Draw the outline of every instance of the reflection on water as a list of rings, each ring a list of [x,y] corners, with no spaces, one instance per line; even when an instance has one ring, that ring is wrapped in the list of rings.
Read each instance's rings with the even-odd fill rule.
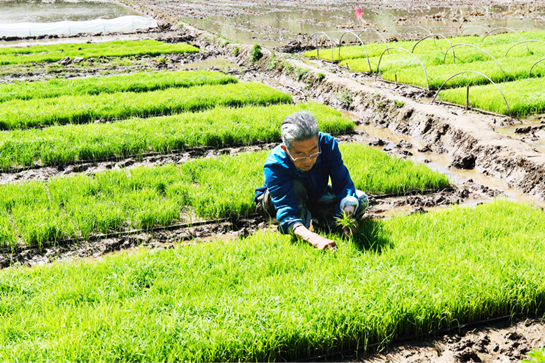
[[[8,0],[0,0],[0,24],[29,22],[38,23],[45,23],[63,21],[67,20],[74,21],[80,21],[96,19],[100,18],[105,19],[111,19],[127,15],[142,15],[137,12],[125,6],[109,1],[82,1],[78,0],[66,1],[60,1]]]
[[[287,6],[256,5],[252,7],[253,15],[244,14],[229,18],[222,15],[212,16],[203,19],[197,18],[182,18],[182,20],[199,28],[213,32],[230,40],[246,44],[258,43],[270,47],[286,43],[300,33],[312,34],[321,31],[328,32],[332,37],[339,38],[344,31],[362,29],[366,27],[373,27],[381,31],[385,38],[403,36],[408,31],[414,36],[418,34],[428,34],[425,30],[412,28],[416,25],[424,27],[435,33],[441,33],[447,36],[458,35],[462,26],[481,25],[492,28],[499,27],[510,27],[520,30],[530,30],[545,27],[544,22],[524,19],[515,11],[510,11],[508,7],[493,6],[481,9],[482,16],[464,18],[466,14],[476,9],[421,6],[417,8],[414,4],[409,11],[407,4],[384,1],[379,5],[371,3],[361,3],[365,27],[358,23],[354,11],[354,2],[347,1],[342,4],[331,4],[310,8]],[[362,34],[362,39],[367,42],[380,40],[376,33],[367,32]],[[506,13],[500,17],[493,16],[502,12]],[[479,29],[473,31],[478,33]]]

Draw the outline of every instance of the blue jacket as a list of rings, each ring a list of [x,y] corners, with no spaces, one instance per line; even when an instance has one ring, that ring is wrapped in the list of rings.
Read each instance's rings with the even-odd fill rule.
[[[319,132],[319,145],[321,153],[310,171],[304,172],[296,168],[292,161],[283,149],[279,145],[270,152],[264,164],[265,186],[256,190],[255,200],[268,189],[277,212],[276,217],[280,224],[279,229],[281,233],[286,234],[290,231],[289,226],[296,222],[303,222],[298,218],[299,212],[293,187],[293,180],[298,179],[305,186],[309,200],[317,200],[324,196],[330,177],[333,191],[339,201],[348,196],[356,197],[355,187],[345,166],[336,140],[332,136]]]

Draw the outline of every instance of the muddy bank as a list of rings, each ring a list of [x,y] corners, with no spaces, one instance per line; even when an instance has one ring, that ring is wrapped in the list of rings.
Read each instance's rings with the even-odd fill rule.
[[[51,40],[70,39],[72,42],[95,37],[115,37],[133,35],[163,33],[170,30],[174,30],[172,25],[169,23],[160,23],[157,27],[151,28],[119,32],[103,32],[89,33],[67,34],[59,34],[19,36],[1,36],[0,41],[4,42],[19,42],[35,40]],[[1,45],[10,45],[9,43],[5,43]]]
[[[222,53],[215,47],[207,48],[206,43],[201,47],[202,43],[194,32],[190,32],[184,28],[174,31],[170,30],[153,32],[145,32],[126,39],[135,40],[153,39],[167,43],[190,43],[200,48],[200,53],[186,53],[182,54],[174,53],[155,56],[141,55],[126,57],[95,57],[85,58],[77,57],[73,59],[66,57],[56,62],[50,62],[7,65],[3,65],[0,70],[0,82],[31,81],[49,80],[55,78],[75,78],[95,76],[104,76],[147,71],[178,70],[180,65],[206,60],[211,57],[216,57]],[[90,37],[82,36],[76,40],[83,42],[94,42],[119,40],[119,37]],[[56,40],[41,41],[34,44],[57,44]]]
[[[179,164],[197,158],[217,157],[221,155],[235,155],[245,152],[255,152],[263,150],[270,150],[278,144],[276,143],[255,143],[257,144],[246,146],[232,146],[223,148],[203,147],[192,148],[181,151],[175,151],[169,154],[155,153],[149,153],[139,157],[111,158],[110,160],[86,161],[71,164],[67,164],[55,166],[38,166],[27,168],[15,168],[8,172],[0,172],[0,185],[10,183],[32,181],[44,181],[55,177],[68,176],[79,174],[92,174],[109,170],[130,169],[143,166],[150,167],[171,164]],[[348,135],[341,135],[340,140],[351,140],[353,135],[356,139],[359,134],[355,133]]]
[[[437,362],[448,363],[475,362],[520,362],[531,350],[539,348],[545,344],[545,320],[540,316],[532,318],[521,317],[515,318],[508,316],[466,325],[424,340],[416,338],[410,340],[404,339],[400,342],[394,342],[389,347],[373,353],[347,353],[316,358],[308,361],[339,362],[359,362],[382,363],[390,362],[429,363]]]
[[[62,241],[53,245],[45,246],[22,247],[14,251],[4,250],[0,256],[0,268],[5,268],[19,266],[37,266],[56,261],[64,261],[68,262],[88,258],[98,258],[105,255],[121,251],[142,248],[157,249],[174,248],[182,244],[197,243],[212,240],[226,240],[243,237],[253,233],[262,220],[257,218],[234,217],[221,222],[206,221],[190,225],[173,226],[165,228],[158,228],[150,232],[141,231],[136,233],[115,233],[110,236],[96,236],[87,240],[71,241]]]

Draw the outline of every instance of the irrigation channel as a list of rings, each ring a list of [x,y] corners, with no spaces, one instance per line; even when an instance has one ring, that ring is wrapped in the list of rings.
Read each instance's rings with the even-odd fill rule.
[[[501,199],[521,202],[541,210],[545,205],[545,186],[541,176],[545,165],[542,118],[540,114],[515,118],[491,112],[485,113],[452,104],[430,104],[436,93],[427,88],[393,82],[362,72],[350,72],[345,65],[303,56],[303,52],[313,41],[313,37],[301,37],[288,47],[291,53],[271,52],[265,48],[260,60],[252,60],[252,46],[231,43],[188,25],[173,30],[170,25],[144,32],[137,31],[115,34],[85,34],[48,40],[29,38],[14,39],[4,45],[39,44],[94,43],[128,39],[135,40],[151,38],[172,45],[186,42],[198,48],[198,53],[173,52],[152,54],[134,54],[120,58],[114,55],[80,59],[65,57],[54,62],[14,63],[0,66],[0,86],[18,81],[37,81],[112,76],[122,74],[129,76],[141,72],[170,72],[207,70],[233,76],[240,84],[256,82],[290,95],[296,105],[311,102],[328,105],[355,124],[355,128],[336,134],[342,148],[365,145],[401,160],[408,160],[448,176],[450,186],[370,192],[370,208],[365,218],[371,223],[409,214],[421,216],[458,205],[474,207]],[[275,229],[250,211],[216,218],[200,214],[196,206],[187,206],[172,223],[132,224],[104,233],[94,230],[84,236],[78,233],[36,243],[26,243],[25,225],[17,216],[24,208],[10,207],[8,219],[16,223],[18,236],[15,245],[3,246],[0,267],[16,271],[19,266],[41,266],[51,262],[104,261],[113,255],[129,254],[138,255],[144,247],[157,251],[195,246],[203,242],[226,243]],[[427,361],[516,361],[543,342],[544,331],[538,304],[537,314],[499,315],[497,321],[477,319],[441,330],[401,335],[399,344],[393,337],[388,351],[379,343],[366,355],[352,346],[317,355],[312,351],[297,357],[314,360]],[[35,156],[31,165],[14,164],[0,173],[0,185],[15,188],[21,185],[46,186],[45,200],[61,199],[61,215],[69,215],[70,200],[55,196],[63,194],[55,183],[81,177],[99,180],[102,175],[120,173],[144,175],[146,169],[160,167],[183,168],[189,165],[266,152],[276,145],[278,140],[256,140],[217,146],[187,146],[160,151],[149,150],[119,155],[47,163],[46,159]],[[432,23],[440,19],[486,16],[493,26],[516,26],[512,21],[507,24],[495,13],[516,12],[508,6],[497,5],[497,8],[463,7],[461,13],[450,7],[421,11],[419,15]],[[388,38],[406,35],[416,43],[427,34],[411,34],[410,18],[411,12],[400,11],[392,3],[386,16],[367,21],[397,24]],[[343,20],[347,11],[333,10],[311,3],[305,16],[314,17],[324,12]],[[292,13],[289,3],[256,14],[264,20]],[[223,25],[218,25],[217,16],[189,22],[226,35]],[[147,11],[161,20],[169,20],[172,16],[162,3],[154,3]],[[123,117],[108,118],[100,115],[91,125],[107,126],[125,122]],[[277,46],[296,34],[291,29],[279,38],[263,39],[262,45]],[[237,7],[230,7],[235,24],[241,24],[247,15],[236,17]],[[250,31],[236,39],[248,43],[255,43]],[[324,46],[320,54],[334,51],[323,41],[314,46]],[[197,3],[192,10],[195,20],[203,10]],[[523,12],[527,18],[539,9],[526,7]],[[377,13],[381,9],[370,5],[365,11]],[[458,35],[461,31],[452,29],[446,36]],[[36,129],[46,131],[49,126],[45,122]],[[141,5],[126,3],[140,11]],[[336,39],[344,34],[352,35],[341,29]],[[354,36],[349,42],[358,46]],[[535,29],[535,20],[529,28]]]

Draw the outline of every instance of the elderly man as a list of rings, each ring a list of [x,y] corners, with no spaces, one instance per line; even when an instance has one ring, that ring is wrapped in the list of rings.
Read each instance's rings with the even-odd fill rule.
[[[255,198],[256,208],[266,219],[272,220],[276,219],[279,223],[279,231],[284,234],[292,233],[320,249],[335,247],[335,242],[310,231],[311,222],[326,225],[331,224],[334,216],[340,216],[342,211],[355,218],[361,217],[368,207],[368,199],[364,192],[356,190],[342,159],[337,141],[331,136],[319,131],[316,119],[311,113],[304,111],[292,114],[284,119],[281,126],[283,144],[276,147],[269,153],[264,165],[265,185],[257,189]],[[345,233],[356,232],[345,229]],[[331,178],[331,185],[327,184]]]

